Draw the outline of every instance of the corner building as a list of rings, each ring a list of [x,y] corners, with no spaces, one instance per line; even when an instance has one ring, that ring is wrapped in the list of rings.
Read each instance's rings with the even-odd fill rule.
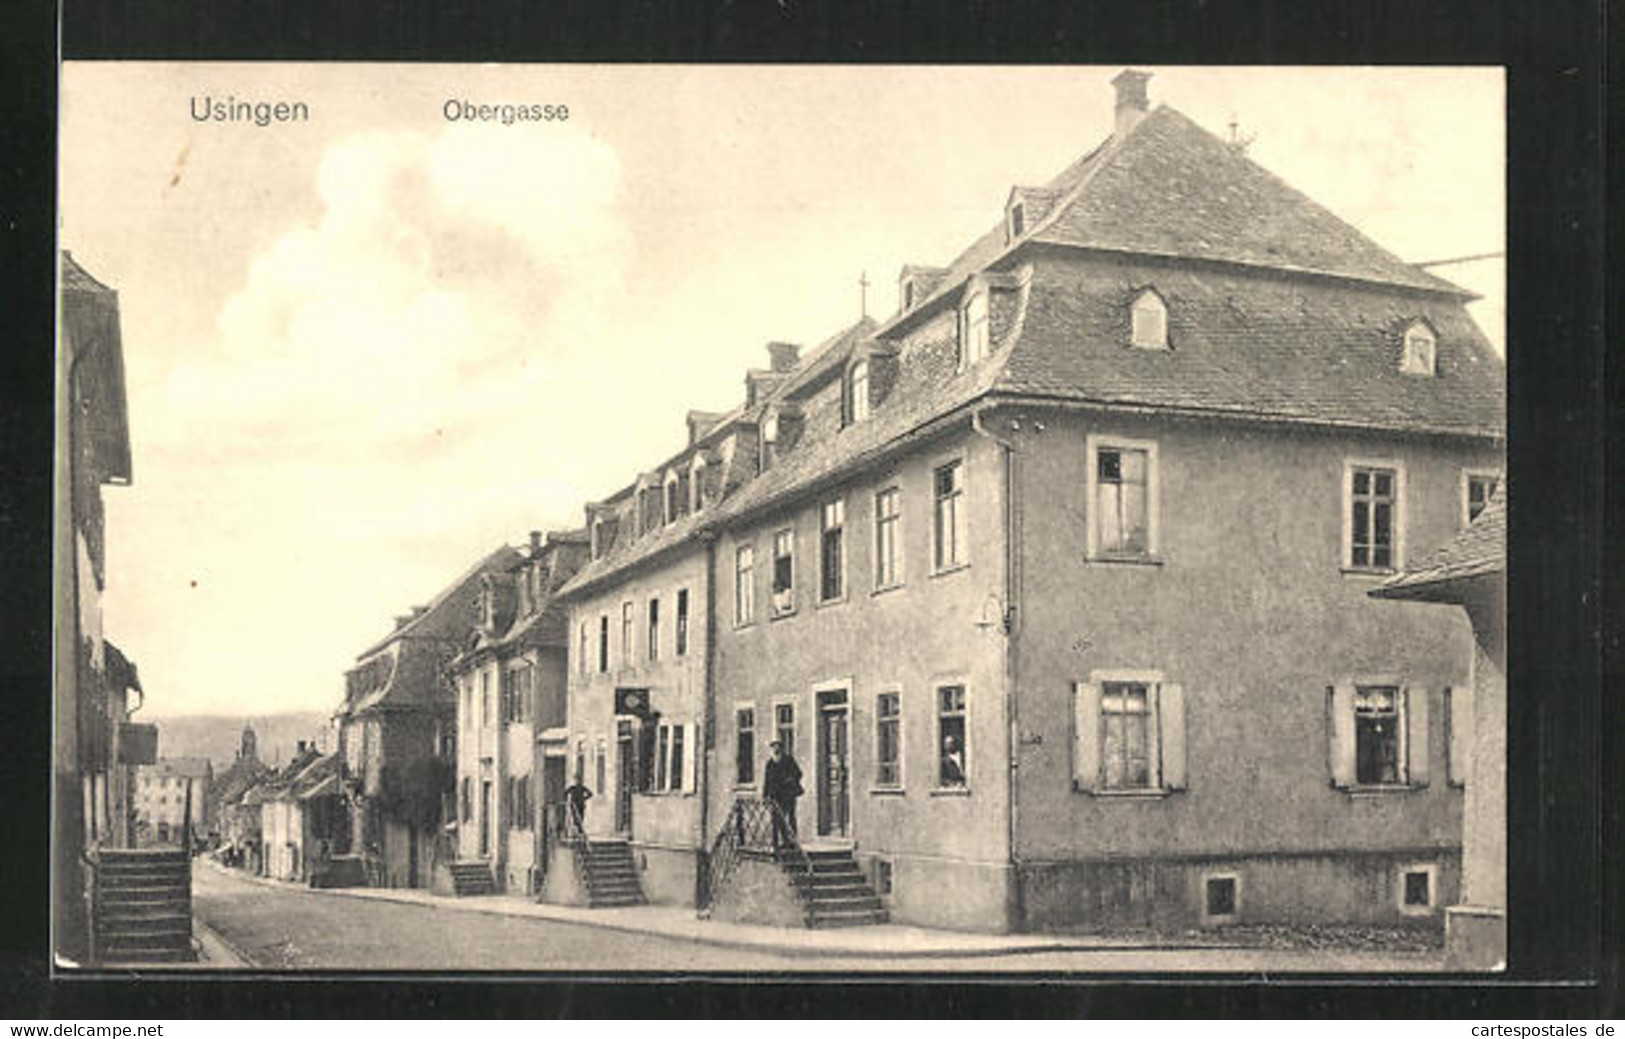
[[[1470,293],[1400,260],[1173,109],[1149,104],[1144,73],[1118,75],[1114,133],[1044,185],[1012,187],[996,225],[945,267],[906,266],[894,316],[848,329],[806,354],[770,344],[771,368],[747,374],[745,405],[691,436],[690,451],[616,497],[621,533],[582,574],[601,594],[571,618],[595,675],[572,666],[572,736],[582,687],[601,727],[621,695],[619,632],[641,632],[649,589],[610,590],[630,573],[658,574],[662,589],[706,574],[714,645],[669,712],[707,733],[697,778],[707,802],[695,851],[706,849],[737,800],[757,798],[769,740],[788,736],[804,775],[799,832],[804,849],[850,852],[894,921],[992,931],[1217,925],[1227,923],[1432,921],[1458,896],[1463,798],[1448,739],[1471,685],[1472,633],[1464,617],[1414,604],[1375,603],[1366,593],[1465,526],[1495,493],[1504,463],[1504,367],[1464,309]],[[711,428],[732,439],[730,477],[690,515],[642,509],[708,448]]]

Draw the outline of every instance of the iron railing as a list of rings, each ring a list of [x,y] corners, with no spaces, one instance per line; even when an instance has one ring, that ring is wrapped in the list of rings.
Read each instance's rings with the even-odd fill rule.
[[[747,856],[772,859],[799,880],[812,874],[811,862],[799,842],[793,826],[775,802],[757,798],[738,798],[734,803],[710,848],[703,910],[709,911],[729,881],[739,862]]]

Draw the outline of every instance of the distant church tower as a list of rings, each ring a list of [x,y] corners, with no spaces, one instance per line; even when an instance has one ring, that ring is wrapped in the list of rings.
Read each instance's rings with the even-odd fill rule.
[[[251,725],[245,724],[241,737],[241,742],[238,754],[239,760],[244,760],[258,764],[256,735]]]

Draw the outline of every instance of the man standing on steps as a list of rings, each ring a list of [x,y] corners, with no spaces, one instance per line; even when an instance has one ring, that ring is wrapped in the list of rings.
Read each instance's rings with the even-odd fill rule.
[[[796,802],[803,792],[800,768],[788,752],[782,740],[773,740],[770,745],[773,753],[764,770],[763,787],[764,796],[775,809],[772,824],[772,843],[775,851],[795,840],[797,827],[796,818]]]
[[[574,831],[584,834],[584,818],[586,803],[593,795],[590,789],[585,785],[579,775],[573,784],[565,789],[563,793],[573,825]]]

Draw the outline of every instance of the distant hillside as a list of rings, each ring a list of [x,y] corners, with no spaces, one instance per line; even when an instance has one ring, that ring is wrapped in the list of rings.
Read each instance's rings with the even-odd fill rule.
[[[268,765],[281,766],[292,757],[300,740],[315,741],[326,750],[336,749],[329,716],[326,712],[291,712],[271,715],[197,715],[151,718],[159,729],[158,754],[162,758],[193,756],[208,757],[217,773],[228,767],[235,758],[245,722],[255,730],[260,760]]]

